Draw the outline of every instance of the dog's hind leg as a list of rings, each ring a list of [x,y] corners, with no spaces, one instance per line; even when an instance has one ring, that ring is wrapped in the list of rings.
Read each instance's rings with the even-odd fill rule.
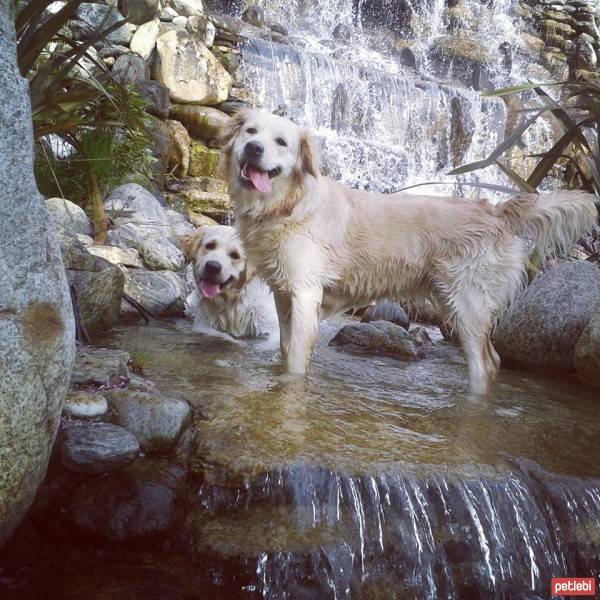
[[[484,294],[471,290],[466,290],[453,302],[454,308],[454,321],[459,334],[462,347],[468,361],[470,391],[477,394],[488,394],[492,383],[498,374],[500,360],[490,341],[490,335],[492,327],[492,310],[485,301]]]

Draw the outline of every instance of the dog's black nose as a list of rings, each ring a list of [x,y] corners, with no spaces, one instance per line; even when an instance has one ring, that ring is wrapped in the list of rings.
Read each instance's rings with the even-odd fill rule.
[[[261,156],[264,152],[264,148],[263,144],[257,141],[249,141],[245,146],[245,153],[250,156]]]
[[[222,268],[221,264],[218,261],[210,260],[205,263],[204,269],[205,275],[216,275],[220,273]]]

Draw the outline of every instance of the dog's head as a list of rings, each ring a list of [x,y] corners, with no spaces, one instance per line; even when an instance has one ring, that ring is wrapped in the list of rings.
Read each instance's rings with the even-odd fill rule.
[[[279,116],[266,114],[255,110],[244,110],[237,113],[221,133],[220,139],[225,155],[225,166],[229,180],[229,189],[233,199],[239,203],[260,203],[266,211],[276,209],[278,204],[291,197],[296,189],[303,185],[307,177],[318,177],[318,167],[308,134],[290,121]]]
[[[186,258],[192,262],[194,279],[201,295],[206,299],[211,300],[223,293],[233,290],[238,291],[246,280],[246,264],[245,257],[241,242],[235,229],[227,226],[216,225],[202,227],[195,232],[182,238],[181,243]]]

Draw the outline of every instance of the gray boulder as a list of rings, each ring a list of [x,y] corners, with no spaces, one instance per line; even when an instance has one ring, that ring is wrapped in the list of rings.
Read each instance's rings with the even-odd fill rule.
[[[149,232],[157,232],[162,231],[156,227],[169,225],[164,209],[155,197],[143,187],[134,183],[128,183],[115,188],[105,201],[105,209],[117,225],[128,223],[136,223]]]
[[[430,341],[429,337],[423,329],[417,328],[409,333],[402,327],[387,321],[375,321],[367,323],[350,324],[343,327],[328,344],[361,353],[391,355],[402,360],[415,361],[425,357],[425,350]]]
[[[600,388],[600,300],[595,311],[587,325],[579,338],[575,347],[574,362],[576,370],[580,378],[585,382],[596,387]]]
[[[126,390],[117,390],[106,393],[106,397],[109,404],[114,413],[116,423],[133,433],[138,441],[143,452],[150,454],[163,454],[172,450],[190,421],[190,409],[188,403],[183,400],[164,397],[160,395]]]
[[[149,68],[144,59],[136,54],[123,54],[117,58],[112,69],[112,75],[116,81],[126,84],[132,84],[142,82],[149,79]]]
[[[158,14],[160,5],[159,0],[121,0],[121,10],[123,14],[128,20],[130,22],[137,25],[142,25],[153,19]]]
[[[139,94],[147,103],[145,110],[150,114],[164,120],[168,118],[171,105],[168,88],[163,84],[157,81],[151,80],[136,83],[136,89]]]
[[[107,330],[117,323],[119,318],[120,306],[124,285],[124,275],[119,268],[101,257],[94,256],[92,260],[92,269],[86,270],[79,270],[67,269],[67,276],[70,283],[74,288],[76,293],[79,316],[81,321],[88,333]]]
[[[183,278],[172,271],[157,271],[125,270],[125,292],[156,317],[179,316],[183,315],[186,294]],[[121,311],[121,318],[127,320],[136,320],[140,318],[140,314],[124,302]]]
[[[138,251],[133,248],[123,248],[116,246],[91,245],[87,248],[89,252],[95,256],[98,256],[114,265],[135,268],[142,268],[142,262]]]
[[[51,214],[54,226],[60,229],[65,235],[74,236],[78,234],[89,236],[92,234],[92,229],[91,222],[81,207],[63,198],[50,198],[46,200],[46,205]]]
[[[361,319],[362,323],[381,320],[388,321],[402,327],[408,331],[410,324],[409,318],[403,308],[397,303],[386,301],[379,301],[373,306],[368,307]]]
[[[78,346],[71,377],[71,384],[75,386],[92,385],[115,385],[127,380],[129,375],[128,364],[130,356],[126,351],[82,346]]]
[[[563,263],[537,277],[499,321],[493,336],[493,342],[500,356],[506,363],[537,370],[570,372],[574,370],[575,347],[600,301],[600,268],[584,260]]]
[[[62,430],[59,450],[61,462],[65,468],[75,472],[99,474],[122,468],[131,462],[139,454],[139,446],[134,435],[122,427],[106,423],[81,423],[76,425],[70,425]]]
[[[71,21],[70,26],[76,39],[83,39],[89,36],[100,28],[106,29],[111,26],[124,19],[123,15],[116,9],[105,4],[95,3],[82,3],[78,8],[76,12],[77,19]],[[127,45],[133,35],[124,24],[106,36],[107,41],[113,44],[118,44]]]
[[[15,34],[11,2],[0,2],[0,152],[0,179],[2,186],[0,209],[0,377],[0,546],[9,538],[29,507],[45,475],[69,381],[75,348],[75,328],[69,293],[59,246],[49,211],[37,190],[33,174],[33,136],[28,82],[20,76],[16,63]]]

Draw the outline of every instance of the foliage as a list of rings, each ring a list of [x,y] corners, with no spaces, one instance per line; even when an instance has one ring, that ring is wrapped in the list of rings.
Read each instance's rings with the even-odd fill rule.
[[[540,106],[519,110],[526,116],[521,123],[486,159],[462,166],[450,172],[451,175],[459,175],[493,165],[498,166],[521,191],[536,192],[546,179],[556,172],[561,171],[565,185],[570,188],[581,189],[600,197],[600,81],[593,78],[579,81],[542,84],[532,83],[486,92],[484,96],[497,97],[533,90],[541,102]],[[515,172],[503,158],[517,145],[521,143],[521,136],[537,121],[548,116],[555,121],[560,132],[558,140],[544,153],[529,156],[539,160],[529,175],[525,178]],[[592,257],[599,255],[593,240],[582,240],[584,247]],[[544,88],[558,88],[560,99],[555,101]]]
[[[103,41],[113,31],[126,22],[122,20],[106,27],[106,20],[93,32],[82,40],[75,40],[66,26],[84,0],[69,0],[55,15],[46,11],[53,0],[31,0],[18,3],[16,22],[18,64],[23,76],[29,80],[36,151],[36,173],[39,187],[45,195],[59,195],[80,203],[91,213],[96,241],[103,242],[105,238],[106,224],[101,195],[129,174],[138,174],[144,180],[150,177],[151,140],[146,130],[147,120],[142,99],[129,87],[115,80],[93,50],[93,45]],[[58,156],[53,150],[58,138],[63,141],[67,152]]]

